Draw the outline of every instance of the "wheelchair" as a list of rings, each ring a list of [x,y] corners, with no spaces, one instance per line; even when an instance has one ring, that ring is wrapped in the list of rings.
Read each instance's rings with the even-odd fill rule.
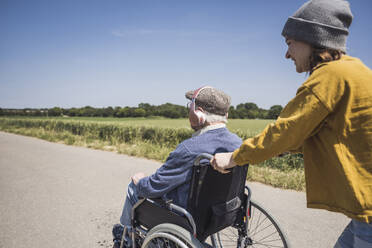
[[[230,247],[246,248],[251,247],[290,247],[286,236],[272,216],[259,205],[251,201],[251,190],[245,184],[248,165],[234,167],[230,173],[222,174],[214,170],[209,163],[212,155],[203,153],[199,155],[194,162],[191,180],[191,187],[187,201],[188,203],[187,210],[170,202],[166,202],[161,199],[140,199],[132,208],[132,227],[131,238],[133,248],[196,248],[215,247],[219,248]],[[125,247],[122,242],[121,247]]]

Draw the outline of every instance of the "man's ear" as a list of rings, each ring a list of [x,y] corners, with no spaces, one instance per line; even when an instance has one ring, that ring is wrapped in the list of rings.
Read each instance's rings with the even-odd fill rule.
[[[227,120],[228,117],[228,112],[225,114]]]
[[[204,113],[205,111],[204,112],[203,108],[199,107],[197,107],[197,111],[198,110]]]

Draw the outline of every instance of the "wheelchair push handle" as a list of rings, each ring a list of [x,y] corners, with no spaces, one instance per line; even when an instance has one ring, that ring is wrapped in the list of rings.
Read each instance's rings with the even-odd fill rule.
[[[206,153],[202,153],[198,155],[194,162],[194,166],[198,166],[202,165],[200,164],[201,160],[206,159],[209,161],[214,157],[213,155]],[[234,168],[230,168],[226,169],[226,170],[231,172],[233,169]]]
[[[209,161],[213,158],[213,155],[206,153],[202,153],[198,155],[194,161],[194,165],[197,166],[199,166],[201,161],[201,160],[205,159]]]

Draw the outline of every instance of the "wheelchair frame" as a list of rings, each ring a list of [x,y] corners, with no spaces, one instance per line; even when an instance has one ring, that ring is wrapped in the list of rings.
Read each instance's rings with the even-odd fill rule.
[[[150,241],[160,238],[166,239],[176,244],[175,247],[188,248],[193,247],[200,248],[204,247],[200,240],[196,239],[197,228],[193,216],[185,209],[171,202],[164,202],[163,200],[143,198],[138,201],[132,208],[132,230],[131,234],[132,246],[134,248],[139,248],[139,246],[146,248],[150,243]],[[261,217],[261,212],[267,220],[273,225],[285,248],[290,247],[285,234],[280,228],[272,216],[257,204],[251,201],[251,189],[245,184],[246,194],[245,192],[246,198],[245,206],[241,206],[245,214],[244,223],[235,223],[232,227],[237,229],[238,233],[236,243],[237,247],[247,247],[251,245],[258,244],[249,236],[248,223],[250,220],[252,212],[252,207],[260,212],[260,219]],[[170,215],[176,218],[180,217],[178,225],[170,224],[163,224],[155,222],[149,227],[143,226],[136,218],[136,209],[143,204],[149,204],[152,206],[162,208],[170,213]],[[221,239],[222,231],[210,235],[211,242],[213,247],[218,247],[222,248],[224,244]],[[198,156],[194,162],[194,166],[203,166],[200,162],[203,159],[211,159],[212,155],[203,153]],[[125,247],[122,240],[120,248]],[[177,230],[178,234],[174,234],[172,230]],[[190,236],[183,234],[189,231]],[[259,221],[259,226],[263,223]],[[183,235],[185,238],[178,237]],[[169,226],[173,228],[165,228]],[[166,247],[174,247],[169,245]],[[183,218],[185,221],[181,222]]]

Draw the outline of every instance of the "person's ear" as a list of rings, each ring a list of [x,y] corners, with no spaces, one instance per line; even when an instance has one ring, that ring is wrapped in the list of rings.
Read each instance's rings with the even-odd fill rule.
[[[195,111],[195,115],[197,116],[198,120],[198,126],[203,126],[205,124],[206,120],[206,114],[205,114],[203,109],[200,107],[198,107]]]
[[[203,108],[199,107],[197,107],[197,111],[198,110],[204,113],[205,111],[204,112]]]

